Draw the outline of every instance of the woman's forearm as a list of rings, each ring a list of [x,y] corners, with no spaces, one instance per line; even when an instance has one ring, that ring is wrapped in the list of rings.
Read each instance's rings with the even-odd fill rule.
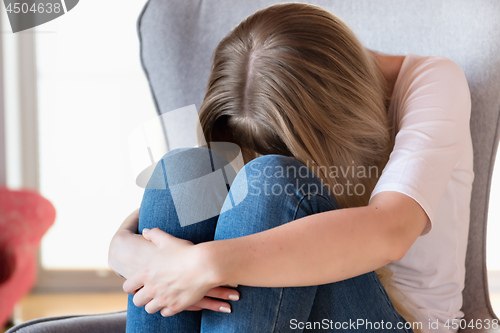
[[[121,231],[118,231],[113,238],[109,247],[108,266],[118,274],[126,278],[129,277],[141,269],[147,261],[147,259],[154,254],[156,249],[154,245],[149,242],[145,241],[142,235],[129,233]]]
[[[267,231],[235,239],[217,241],[201,244],[209,254],[217,273],[218,284],[237,284],[264,287],[316,285],[338,281],[365,273],[381,267],[392,261],[400,259],[420,234],[427,221],[427,217],[422,209],[414,200],[399,193],[388,192],[380,194],[372,200],[371,206],[337,210],[309,216]]]
[[[156,250],[154,245],[144,240],[142,235],[137,234],[137,230],[139,214],[138,208],[127,217],[113,237],[110,243],[108,257],[108,266],[118,274],[126,278],[127,278],[142,268],[145,263],[145,258],[149,258]]]
[[[144,267],[128,278],[123,287],[126,292],[134,294],[134,304],[140,306],[147,305],[150,313],[162,310],[162,315],[173,315],[203,301],[212,289],[225,285],[244,285],[262,287],[279,287],[317,285],[342,280],[373,270],[402,257],[424,228],[428,219],[424,211],[413,199],[395,192],[384,192],[375,196],[369,207],[344,209],[312,215],[263,232],[239,238],[195,244],[172,236],[158,229],[149,230],[144,237],[157,247]]]

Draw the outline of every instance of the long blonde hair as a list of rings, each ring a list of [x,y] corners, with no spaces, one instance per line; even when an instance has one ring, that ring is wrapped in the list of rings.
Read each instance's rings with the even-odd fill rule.
[[[274,154],[292,156],[310,167],[329,189],[341,207],[354,207],[368,204],[369,197],[388,158],[391,148],[387,110],[389,100],[387,83],[373,54],[361,44],[351,30],[338,18],[329,12],[313,5],[291,3],[276,5],[260,10],[243,21],[224,38],[215,50],[213,66],[205,97],[200,109],[200,121],[207,142],[226,141],[237,143],[242,150],[246,162],[259,155]],[[390,280],[392,273],[386,268],[381,268],[377,272],[397,310],[409,321],[413,321],[413,316],[402,304],[403,295],[399,295]],[[349,195],[335,190],[340,185],[344,190],[350,184],[352,189],[360,185],[364,190],[362,194]]]
[[[390,152],[390,142],[386,109],[387,99],[386,82],[374,58],[344,23],[332,14],[316,6],[296,3],[275,5],[257,12],[242,22],[221,41],[215,51],[213,66],[205,97],[200,109],[200,118],[206,141],[228,141],[236,143],[242,148],[246,161],[259,155],[276,154],[292,156],[309,166],[330,190],[341,207],[352,207],[365,205]],[[350,185],[351,191],[356,188],[356,195],[347,194]]]

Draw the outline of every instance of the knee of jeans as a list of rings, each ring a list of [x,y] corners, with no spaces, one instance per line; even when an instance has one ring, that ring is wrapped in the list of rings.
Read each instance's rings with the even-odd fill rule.
[[[302,197],[310,195],[323,195],[330,198],[329,191],[308,166],[293,158],[280,155],[264,155],[253,160],[246,164],[242,175],[238,175],[231,188],[239,189],[244,186],[248,191],[248,194],[258,197],[263,197],[270,196],[274,197],[287,196],[297,196]]]
[[[234,172],[228,161],[221,155],[205,147],[194,147],[192,148],[181,148],[173,150],[165,154],[158,162],[150,178],[146,188],[151,189],[165,189],[166,187],[189,182],[198,179],[202,180],[205,177],[209,177],[223,169],[227,173]]]
[[[255,220],[249,219],[243,228],[242,233],[252,233],[278,226],[300,217],[338,208],[337,204],[319,178],[303,163],[293,158],[277,155],[265,155],[250,161],[238,174],[230,189],[231,202],[227,199],[221,212],[229,211],[236,207],[235,216],[254,214],[273,218],[259,218]]]
[[[262,175],[266,176],[270,176],[278,170],[280,169],[293,168],[299,168],[303,167],[307,169],[307,166],[295,159],[294,158],[281,155],[274,155],[266,155],[260,156],[247,163],[245,167],[247,175],[253,175],[261,177]]]
[[[280,155],[263,155],[249,162],[245,167],[245,171],[248,179],[257,179],[270,182],[285,182],[299,178],[319,181],[319,180],[307,165],[293,158]]]

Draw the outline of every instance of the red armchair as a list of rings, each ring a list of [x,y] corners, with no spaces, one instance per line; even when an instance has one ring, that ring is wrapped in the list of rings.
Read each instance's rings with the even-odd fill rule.
[[[31,288],[36,280],[37,256],[37,250],[42,237],[54,222],[55,218],[55,208],[51,203],[36,192],[27,190],[15,191],[0,187],[0,329],[6,323],[13,310],[15,305]]]

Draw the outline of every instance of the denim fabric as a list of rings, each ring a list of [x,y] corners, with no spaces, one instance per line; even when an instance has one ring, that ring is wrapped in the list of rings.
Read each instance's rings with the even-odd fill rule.
[[[199,186],[199,182],[189,182],[195,178],[199,180],[228,164],[224,159],[203,148],[195,148],[168,153],[158,164],[145,191],[140,210],[139,230],[158,227],[175,236],[198,243],[218,239],[235,238],[263,231],[306,216],[340,208],[319,179],[303,164],[292,158],[275,155],[262,156],[250,162],[234,177],[224,177],[227,186],[213,186],[212,193],[204,189],[202,193],[188,184]],[[232,302],[232,313],[228,314],[206,310],[194,312],[186,311],[165,319],[158,313],[150,315],[142,308],[135,307],[129,295],[127,322],[127,332],[179,332],[183,333],[198,332],[222,333],[237,332],[365,332],[411,332],[411,330],[398,329],[398,325],[405,324],[404,319],[396,312],[376,274],[372,272],[336,283],[308,287],[264,288],[238,286],[241,297],[240,301]],[[222,214],[182,227],[175,207],[189,205],[190,198],[201,195],[211,198],[209,205],[220,207]],[[173,198],[168,185],[186,183],[185,192],[174,194],[183,199]],[[194,211],[201,205],[190,205]],[[222,204],[221,197],[227,198]]]

